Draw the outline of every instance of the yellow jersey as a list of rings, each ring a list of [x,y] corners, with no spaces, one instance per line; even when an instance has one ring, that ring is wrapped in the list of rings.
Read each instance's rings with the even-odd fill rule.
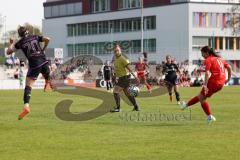
[[[119,78],[120,77],[122,77],[128,75],[128,71],[126,67],[129,63],[130,65],[130,61],[121,54],[121,55],[115,57],[114,64],[114,70],[115,76]]]

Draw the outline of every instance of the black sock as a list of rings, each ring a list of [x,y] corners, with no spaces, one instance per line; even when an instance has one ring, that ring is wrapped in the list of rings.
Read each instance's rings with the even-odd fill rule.
[[[109,90],[109,86],[110,88],[109,83],[108,81],[106,82],[107,86],[107,90]]]
[[[120,94],[118,93],[114,93],[114,97],[116,104],[116,108],[119,109],[120,109]]]
[[[177,102],[178,101],[180,101],[180,96],[179,92],[175,92]]]
[[[43,75],[46,81],[50,81],[51,79],[51,78],[50,74],[45,74]]]
[[[139,108],[136,102],[136,101],[135,97],[131,96],[127,94],[125,94],[129,100],[133,105],[135,109],[138,109]]]
[[[24,104],[29,103],[31,96],[31,92],[32,88],[28,86],[26,86],[24,92]]]
[[[113,88],[112,83],[113,82],[109,82],[110,89],[111,88]]]

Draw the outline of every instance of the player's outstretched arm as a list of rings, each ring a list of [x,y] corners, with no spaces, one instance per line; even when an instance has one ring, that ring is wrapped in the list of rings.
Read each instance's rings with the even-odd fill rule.
[[[49,37],[43,37],[44,46],[42,50],[43,50],[44,52],[47,47],[49,43],[50,39]]]
[[[10,37],[8,45],[7,54],[8,55],[12,54],[14,51],[13,47],[14,49],[13,43],[13,39],[11,38]]]

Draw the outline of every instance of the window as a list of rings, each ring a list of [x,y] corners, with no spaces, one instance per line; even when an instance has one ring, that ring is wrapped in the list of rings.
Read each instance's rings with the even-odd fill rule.
[[[223,50],[223,37],[219,37],[219,49],[222,50]]]
[[[108,11],[110,8],[110,0],[93,0],[92,3],[92,12],[95,12],[93,13],[98,12]]]
[[[131,20],[127,20],[126,23],[126,31],[132,31],[132,21]]]
[[[97,31],[98,26],[97,28],[97,22],[91,22],[93,23],[88,23],[88,34],[91,34],[89,35],[93,34],[97,34],[98,29]]]
[[[141,40],[133,40],[132,43],[132,51],[133,53],[137,53],[141,52]]]
[[[227,51],[229,48],[229,38],[227,36],[225,39],[225,45]]]
[[[147,41],[147,45],[148,45],[146,50],[148,51],[146,52],[156,52],[156,39],[150,39],[148,40]]]
[[[226,28],[226,22],[227,24],[226,18],[226,14],[223,14],[222,21],[222,28]]]
[[[53,6],[52,9],[52,14],[53,18],[54,16],[58,16],[59,14],[59,6]]]
[[[147,17],[146,20],[146,26],[147,30],[154,29],[156,29],[156,17],[154,16],[150,17]]]
[[[228,38],[229,42],[229,49],[232,50],[234,49],[233,45],[234,47],[234,38],[232,37],[230,37]]]
[[[83,35],[87,35],[88,34],[87,31],[87,23],[83,24],[81,24],[81,32],[79,32]]]
[[[62,16],[66,16],[78,14],[82,14],[82,2],[77,2],[79,3],[71,3],[59,5],[50,6],[46,7],[44,7],[44,14],[45,18],[56,17]]]
[[[52,16],[51,9],[51,7],[44,7],[44,16],[47,18]]]
[[[101,21],[103,22],[98,22],[98,32],[99,34],[108,33],[109,31],[109,26],[108,21]]]
[[[67,35],[71,37],[72,35],[73,37],[73,29],[74,29],[72,24],[68,24],[67,27],[67,32],[68,34]]]
[[[208,27],[212,27],[212,13],[208,13]]]
[[[75,12],[73,13],[78,14],[82,14],[82,3],[81,2],[79,3],[75,3]]]
[[[192,41],[192,45],[195,47],[198,47],[208,45],[208,39],[209,41],[208,37],[193,37]]]
[[[67,44],[68,55],[69,57],[73,57],[73,52],[74,48],[73,50],[73,45],[71,44]]]
[[[218,12],[216,15],[216,27],[220,27],[220,14]]]
[[[123,8],[123,1],[125,0],[118,0],[118,8],[121,9]]]
[[[103,33],[108,33],[109,29],[108,27],[109,27],[108,21],[104,21],[103,24]]]
[[[108,42],[98,42],[96,43],[90,43],[72,44],[68,44],[67,47],[68,52],[68,56],[72,57],[78,55],[90,54],[91,55],[99,55],[108,53],[112,53],[105,50],[105,44]],[[131,45],[130,48],[129,48],[123,51],[126,53],[139,53],[141,50],[141,40],[130,40],[125,41],[117,41],[122,43],[126,42],[129,43],[130,41]],[[144,39],[144,51],[149,52],[156,52],[156,39]],[[74,47],[75,45],[75,49]]]
[[[141,0],[119,0],[118,3],[118,8],[121,9],[138,8],[141,6]]]
[[[218,14],[214,13],[212,15],[212,27],[215,28],[217,27],[217,15]]]
[[[223,24],[222,26],[223,22],[223,14],[219,14],[219,23],[217,27],[223,28]]]
[[[98,22],[98,33],[101,34],[103,33],[103,22]]]
[[[69,15],[73,15],[74,13],[74,4],[70,3],[71,4],[67,4],[67,14]]]
[[[236,49],[239,50],[240,48],[240,44],[239,46],[240,40],[238,36],[236,39]]]
[[[136,31],[141,30],[141,20],[139,19],[135,19],[137,20],[133,20],[133,31]]]
[[[114,23],[114,27],[113,31],[116,32],[120,32],[120,21],[119,20],[115,20]]]
[[[68,36],[72,36],[74,35],[79,36],[86,35],[103,34],[112,33],[125,32],[140,31],[141,29],[141,18],[133,18],[129,19],[116,20],[102,21],[86,23],[82,23],[72,24],[67,25],[68,35]],[[152,16],[148,17],[144,17],[145,24],[144,29],[147,30],[156,29],[156,18],[155,16]]]
[[[202,27],[206,27],[206,13],[202,13]]]
[[[67,9],[66,5],[59,5],[59,16],[63,16],[67,14]]]
[[[102,8],[99,8],[103,11],[107,10],[107,5],[105,0],[100,1],[102,2],[101,6],[100,7]]]
[[[126,21],[122,21],[120,22],[121,26],[121,32],[126,32],[127,31],[126,27],[127,29],[126,25]]]

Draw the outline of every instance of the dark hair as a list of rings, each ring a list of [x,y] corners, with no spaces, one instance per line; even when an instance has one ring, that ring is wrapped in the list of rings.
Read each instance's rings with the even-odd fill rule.
[[[206,53],[207,53],[212,56],[216,57],[220,57],[219,53],[214,51],[214,49],[209,47],[210,46],[205,46],[201,48],[201,52]]]
[[[144,59],[145,57],[146,59],[148,55],[147,52],[143,52]]]
[[[20,37],[25,37],[28,33],[28,31],[26,27],[24,26],[20,26],[18,29],[19,38]]]
[[[171,59],[173,58],[169,55],[168,56],[167,54],[166,59],[170,58]]]

